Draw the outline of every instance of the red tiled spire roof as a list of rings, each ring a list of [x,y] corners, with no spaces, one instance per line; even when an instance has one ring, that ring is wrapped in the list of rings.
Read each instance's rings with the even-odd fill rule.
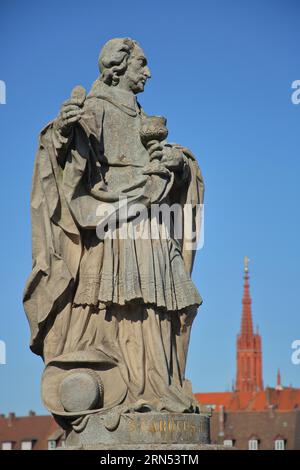
[[[277,378],[277,386],[280,387],[281,385],[281,375],[280,370],[278,367]]]
[[[248,267],[249,261],[248,257],[245,257],[244,266],[244,287],[242,303],[242,314],[240,334],[238,335],[237,342],[237,365],[236,388],[237,391],[252,392],[263,390],[262,369],[261,337],[258,333],[254,334],[253,329],[250,289],[249,284],[249,271]]]
[[[251,308],[251,300],[249,288],[249,278],[248,267],[245,266],[244,283],[244,289],[242,302],[243,308],[242,312],[241,329],[241,334],[251,342],[253,335],[253,326]]]

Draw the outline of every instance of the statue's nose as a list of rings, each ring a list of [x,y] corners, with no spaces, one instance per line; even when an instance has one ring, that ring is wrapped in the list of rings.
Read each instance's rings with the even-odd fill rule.
[[[151,78],[151,73],[149,67],[145,67],[144,73],[147,78]]]

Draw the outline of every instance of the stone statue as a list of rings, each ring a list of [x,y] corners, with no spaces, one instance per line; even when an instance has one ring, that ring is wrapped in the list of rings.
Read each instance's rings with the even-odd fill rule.
[[[143,90],[150,73],[144,52],[136,41],[128,38],[116,38],[105,43],[99,58],[100,74],[88,94],[79,86],[74,88],[70,99],[63,104],[58,117],[42,130],[35,163],[31,201],[33,268],[25,289],[24,305],[31,329],[31,350],[43,358],[45,365],[42,381],[42,395],[45,405],[69,434],[69,444],[80,445],[98,442],[120,442],[112,437],[118,430],[122,416],[185,415],[199,415],[199,405],[194,399],[185,377],[186,360],[192,323],[202,299],[190,278],[196,248],[189,248],[188,227],[196,224],[196,206],[202,204],[204,187],[197,161],[187,148],[166,142],[167,132],[165,117],[147,116],[135,97]],[[150,215],[151,206],[171,207],[173,203],[183,210],[167,231],[163,218]],[[93,418],[103,426],[102,438],[97,440]],[[174,222],[185,227],[181,238],[174,235]],[[146,208],[142,217],[132,211],[137,206]],[[192,206],[191,217],[185,215],[184,206]],[[116,224],[108,229],[113,214]],[[133,236],[142,230],[147,236]]]

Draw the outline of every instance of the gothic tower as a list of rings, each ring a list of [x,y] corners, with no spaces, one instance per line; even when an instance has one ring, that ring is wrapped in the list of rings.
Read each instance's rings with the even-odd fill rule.
[[[237,364],[236,387],[236,391],[242,391],[253,392],[263,390],[262,367],[262,361],[261,338],[258,331],[254,335],[253,328],[251,306],[251,299],[249,289],[249,274],[248,265],[249,259],[245,256],[244,267],[244,289],[242,303],[243,306],[242,311],[241,330],[237,338]]]

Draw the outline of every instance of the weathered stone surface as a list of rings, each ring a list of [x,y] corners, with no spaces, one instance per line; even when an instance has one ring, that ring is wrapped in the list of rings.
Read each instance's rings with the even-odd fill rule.
[[[100,406],[101,394],[101,390],[99,386],[98,381],[92,374],[85,372],[75,372],[66,376],[62,381],[60,385],[60,396],[62,404],[65,410],[69,412],[78,412],[95,408],[96,406]]]
[[[154,451],[166,451],[168,450],[180,453],[180,452],[184,450],[189,451],[199,451],[232,450],[236,450],[233,448],[220,445],[210,444],[145,444],[125,444],[111,445],[103,444],[99,445],[76,447],[69,447],[59,448],[56,450],[101,450],[105,451],[116,450],[120,451],[121,450],[125,451],[130,450],[136,450],[143,451],[141,450]]]
[[[204,415],[183,413],[132,413],[122,415],[118,427],[113,431],[106,430],[104,419],[101,415],[97,415],[91,416],[84,430],[80,434],[73,431],[69,434],[66,442],[67,446],[84,447],[106,444],[113,445],[121,445],[126,444],[137,445],[151,445],[174,444],[178,445],[191,444],[197,445],[209,443],[209,417]]]

